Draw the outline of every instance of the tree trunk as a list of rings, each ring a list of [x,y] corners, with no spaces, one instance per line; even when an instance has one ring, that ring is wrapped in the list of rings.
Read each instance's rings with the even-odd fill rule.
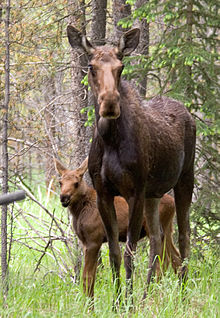
[[[10,97],[10,51],[9,34],[10,12],[10,0],[7,0],[6,7],[5,30],[5,48],[6,52],[5,63],[5,100],[3,108],[4,112],[3,119],[3,132],[2,153],[2,192],[7,194],[8,190],[8,109]],[[7,250],[7,205],[2,205],[1,226],[1,261],[2,277],[2,281],[4,297],[5,298],[7,297],[8,287],[8,273]]]
[[[119,20],[124,19],[122,18],[128,17],[131,13],[131,9],[130,5],[126,3],[126,0],[113,0],[113,17],[115,33],[115,40],[118,41],[123,32],[127,31],[129,29],[125,29],[118,25]]]
[[[87,66],[87,59],[84,53],[76,49],[72,49],[71,56],[71,79],[72,97],[73,95],[71,106],[72,113],[73,133],[74,150],[73,157],[73,163],[75,167],[79,166],[88,154],[88,147],[89,139],[85,125],[86,119],[86,114],[80,112],[83,108],[87,107],[87,88],[81,83],[83,79],[86,74]],[[69,9],[71,14],[70,19],[70,23],[80,30],[85,34],[85,2],[81,0],[73,2],[69,0]]]
[[[140,39],[139,44],[136,50],[136,53],[141,55],[145,55],[148,56],[149,52],[149,23],[147,23],[146,19],[142,19],[140,22],[139,20],[136,22],[136,26],[140,28],[141,32],[140,33]],[[139,92],[142,96],[146,96],[147,82],[147,73],[143,74],[142,72],[142,76],[138,84],[138,88]],[[137,0],[135,5],[135,9],[137,9],[144,5],[146,2],[146,0]]]
[[[107,0],[93,0],[92,3],[92,19],[91,30],[90,34],[91,42],[97,46],[100,45],[104,45],[105,43],[106,29],[106,16],[107,4]]]

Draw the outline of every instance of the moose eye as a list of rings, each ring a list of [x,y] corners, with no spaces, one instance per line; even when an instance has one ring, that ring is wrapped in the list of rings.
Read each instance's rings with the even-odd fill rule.
[[[62,182],[60,180],[59,182],[60,188],[62,186]]]
[[[74,183],[75,188],[78,188],[79,184],[77,181],[76,183]]]

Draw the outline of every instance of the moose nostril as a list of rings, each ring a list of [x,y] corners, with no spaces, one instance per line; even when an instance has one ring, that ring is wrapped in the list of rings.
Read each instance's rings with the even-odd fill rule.
[[[113,112],[107,112],[106,114],[105,112],[105,117],[110,118],[114,118],[115,117],[115,113]]]

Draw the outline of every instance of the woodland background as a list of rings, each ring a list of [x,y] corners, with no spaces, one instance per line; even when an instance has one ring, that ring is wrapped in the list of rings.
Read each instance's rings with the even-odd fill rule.
[[[218,49],[219,39],[218,28],[220,24],[218,2],[213,0],[147,0],[112,0],[59,0],[55,1],[43,0],[1,0],[0,5],[0,27],[1,31],[0,46],[0,174],[1,192],[14,191],[21,188],[27,190],[29,206],[15,204],[2,207],[2,221],[1,225],[2,243],[2,271],[6,272],[10,259],[13,259],[13,246],[21,246],[38,252],[35,261],[35,270],[38,270],[45,255],[50,253],[61,275],[72,272],[71,265],[75,266],[75,274],[79,269],[78,263],[80,251],[77,241],[70,229],[66,211],[62,209],[57,198],[58,190],[53,161],[53,157],[59,158],[67,167],[77,167],[87,156],[90,145],[94,123],[94,114],[92,97],[87,82],[87,61],[83,52],[73,50],[69,45],[66,34],[66,27],[70,23],[86,34],[93,44],[116,43],[121,33],[135,26],[141,29],[140,43],[133,56],[124,59],[125,67],[122,75],[134,83],[142,96],[148,99],[158,94],[165,94],[181,101],[189,108],[197,123],[197,140],[195,170],[195,186],[191,216],[192,242],[203,256],[202,243],[217,245],[219,238],[219,127],[219,77]],[[69,260],[62,258],[58,247],[53,242],[62,241],[70,256]],[[30,207],[35,205],[41,212],[38,218]],[[50,208],[50,201],[57,200],[56,208]],[[3,239],[7,232],[7,240]],[[39,230],[39,223],[43,226]]]

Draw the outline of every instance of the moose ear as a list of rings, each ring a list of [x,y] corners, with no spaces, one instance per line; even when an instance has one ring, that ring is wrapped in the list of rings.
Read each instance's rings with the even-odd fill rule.
[[[67,170],[62,164],[61,162],[54,158],[54,162],[55,168],[59,175],[62,176]]]
[[[88,168],[88,157],[86,157],[86,158],[82,163],[79,168],[76,169],[78,170],[76,170],[80,177],[82,178]]]
[[[135,28],[131,30],[130,30],[122,35],[119,41],[118,48],[119,52],[124,56],[130,55],[130,53],[134,51],[138,45],[139,44],[140,30],[141,29]]]
[[[74,48],[82,48],[90,55],[94,52],[94,48],[92,45],[88,40],[81,32],[70,25],[68,25],[67,28],[67,34],[70,45]]]

